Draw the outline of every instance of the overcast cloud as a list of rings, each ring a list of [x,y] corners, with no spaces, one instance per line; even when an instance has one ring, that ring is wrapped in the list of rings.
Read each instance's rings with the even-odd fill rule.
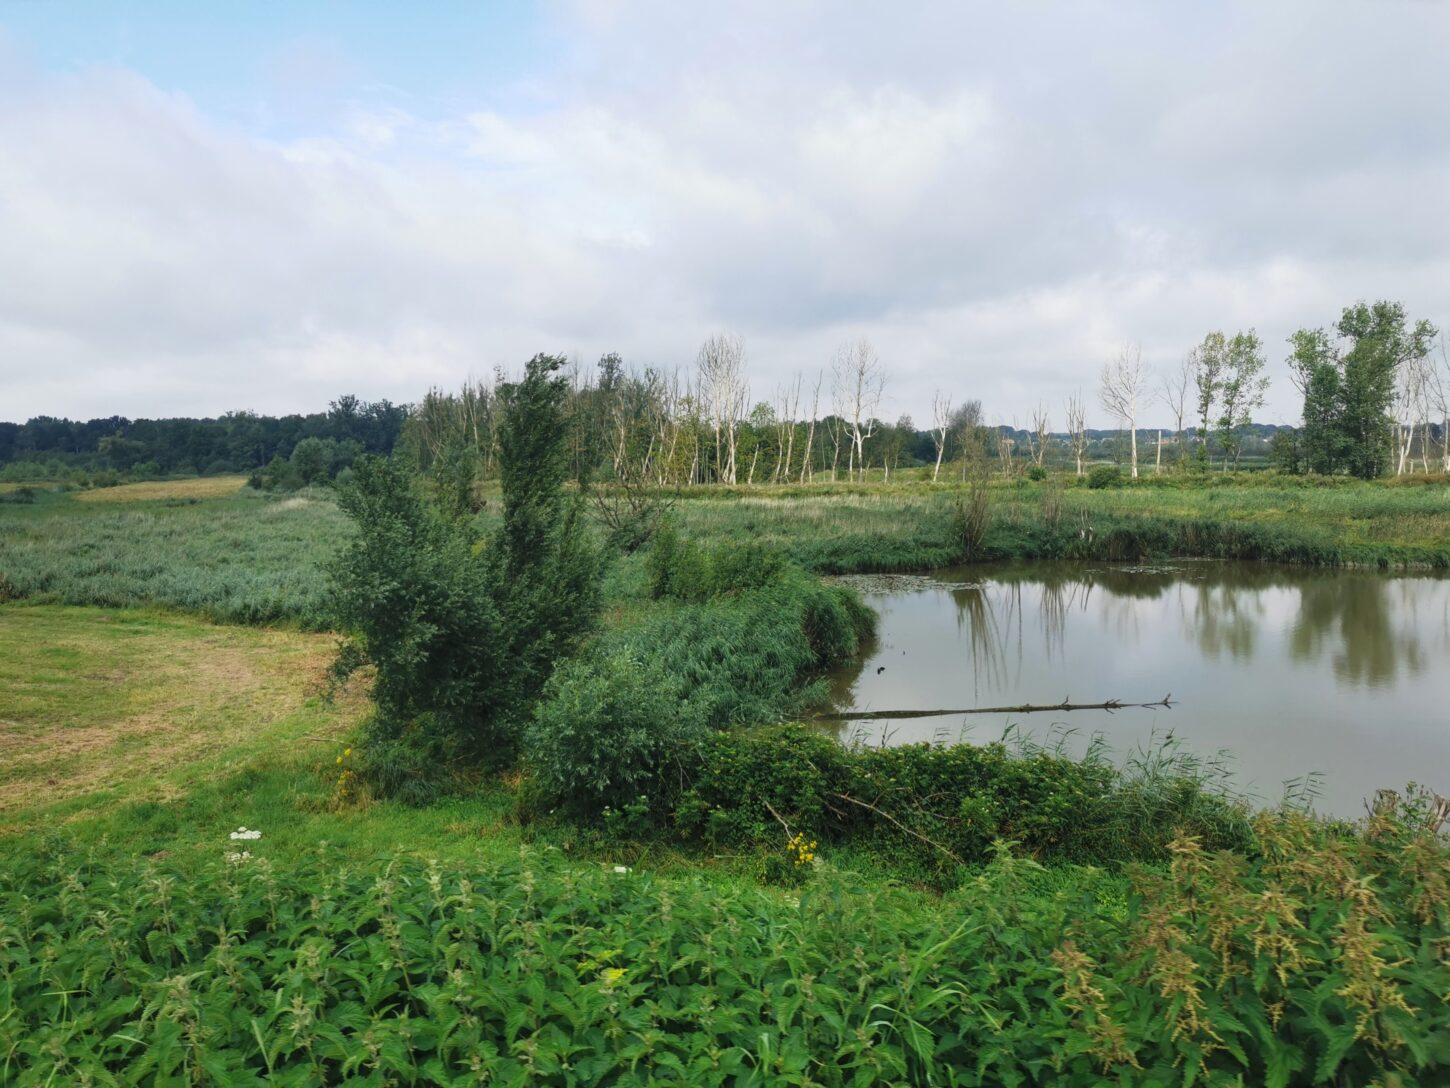
[[[1283,369],[1284,339],[1297,326],[1330,324],[1350,301],[1387,296],[1443,326],[1450,314],[1450,3],[1304,3],[931,5],[580,3],[542,11],[544,47],[506,82],[434,95],[426,64],[400,85],[325,36],[274,42],[224,109],[182,77],[138,62],[88,56],[62,64],[0,8],[0,418],[315,410],[342,391],[403,401],[545,350],[593,358],[617,350],[635,365],[689,366],[704,335],[730,329],[745,337],[757,400],[796,371],[813,377],[846,338],[868,335],[891,370],[883,414],[925,416],[933,388],[983,400],[989,420],[1010,422],[1081,387],[1093,397],[1100,367],[1125,340],[1141,342],[1146,361],[1166,369],[1210,329],[1256,327],[1267,343],[1275,380],[1264,420],[1296,422],[1299,408]]]

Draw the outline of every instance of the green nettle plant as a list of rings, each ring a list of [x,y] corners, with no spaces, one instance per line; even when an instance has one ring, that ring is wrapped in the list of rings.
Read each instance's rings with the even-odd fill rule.
[[[1213,852],[1191,835],[1172,840],[1170,864],[1119,876],[1098,870],[1048,871],[997,843],[988,862],[940,900],[820,871],[812,836],[795,827],[781,859],[805,884],[793,897],[716,877],[664,880],[618,868],[575,869],[553,855],[524,851],[517,862],[458,870],[410,855],[361,869],[318,855],[276,867],[255,832],[235,831],[224,859],[194,865],[48,847],[14,852],[0,872],[0,1084],[24,1088],[52,1085],[622,1085],[626,1084],[1096,1086],[1443,1086],[1450,1061],[1450,855],[1413,803],[1382,810],[1357,834],[1326,828],[1302,817],[1266,815],[1257,822],[1255,853]]]
[[[397,461],[363,458],[338,501],[356,525],[356,535],[333,566],[334,609],[352,638],[339,659],[336,672],[343,676],[365,662],[376,667],[373,778],[387,792],[407,791],[415,778],[439,775],[445,763],[507,762],[516,751],[521,728],[556,663],[568,657],[595,625],[600,610],[598,553],[584,532],[577,510],[561,493],[565,477],[563,402],[566,390],[557,357],[537,356],[527,364],[524,380],[502,387],[504,410],[499,456],[503,473],[504,525],[494,538],[477,540],[469,522],[423,498],[417,481]]]

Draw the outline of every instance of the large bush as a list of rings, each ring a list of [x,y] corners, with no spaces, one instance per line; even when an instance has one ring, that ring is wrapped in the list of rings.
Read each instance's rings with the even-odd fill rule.
[[[544,796],[576,816],[595,817],[609,807],[620,808],[642,796],[658,798],[665,790],[665,776],[701,728],[689,705],[682,701],[677,678],[669,676],[657,662],[645,665],[623,648],[575,659],[560,667],[551,678],[526,733],[526,754]]]
[[[477,551],[457,524],[445,521],[419,497],[411,478],[397,461],[365,458],[356,464],[354,483],[340,495],[339,502],[359,530],[334,567],[334,602],[337,615],[355,639],[340,663],[345,670],[366,661],[377,669],[372,694],[378,710],[376,730],[380,737],[403,737],[419,714],[434,714],[453,746],[479,754],[507,745],[508,721],[521,688],[508,655],[510,639],[499,603],[501,572],[493,554]]]
[[[374,692],[379,711],[374,733],[395,744],[420,732],[416,719],[425,714],[441,729],[444,750],[438,754],[445,764],[453,754],[471,761],[507,762],[515,753],[522,726],[557,663],[568,657],[594,628],[600,610],[600,556],[582,526],[576,506],[561,493],[567,468],[563,452],[565,383],[557,374],[561,361],[547,356],[535,356],[521,381],[500,392],[505,411],[500,434],[504,497],[503,526],[492,539],[476,539],[469,521],[424,499],[417,480],[399,462],[362,458],[339,502],[356,524],[356,536],[333,567],[337,613],[355,639],[340,661],[340,672],[366,662],[377,667]],[[430,753],[438,749],[439,728],[425,730]]]

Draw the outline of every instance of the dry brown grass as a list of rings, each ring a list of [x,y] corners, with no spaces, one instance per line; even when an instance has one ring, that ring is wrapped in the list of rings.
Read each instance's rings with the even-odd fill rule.
[[[0,717],[0,820],[8,821],[87,794],[104,792],[129,798],[161,799],[177,795],[200,777],[223,773],[261,752],[307,749],[332,741],[356,723],[366,704],[360,691],[346,692],[331,706],[320,697],[335,645],[334,636],[211,625],[196,619],[136,612],[50,606],[0,608],[0,690],[8,693]]]
[[[246,484],[246,477],[237,475],[135,483],[106,488],[99,488],[77,493],[75,499],[85,502],[135,502],[174,499],[207,499],[227,497],[235,493]]]

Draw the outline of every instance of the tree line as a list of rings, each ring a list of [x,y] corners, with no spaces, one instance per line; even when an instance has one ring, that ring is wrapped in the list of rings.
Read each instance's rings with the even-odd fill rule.
[[[1450,348],[1429,320],[1411,322],[1400,302],[1360,302],[1345,308],[1333,328],[1301,328],[1289,338],[1288,362],[1291,380],[1303,399],[1302,426],[1275,436],[1273,459],[1280,468],[1293,473],[1345,474],[1367,479],[1413,471],[1418,459],[1421,471],[1429,472],[1433,460],[1441,471],[1450,471]],[[1268,384],[1265,349],[1255,330],[1210,333],[1152,387],[1138,347],[1129,344],[1103,370],[1100,388],[1101,405],[1132,434],[1132,474],[1138,476],[1136,422],[1143,400],[1154,399],[1168,409],[1181,436],[1186,419],[1195,421],[1193,458],[1200,468],[1211,461],[1209,438],[1215,439],[1225,470],[1238,465],[1251,414],[1263,405]],[[1179,459],[1185,458],[1186,446],[1180,442]]]
[[[327,411],[276,417],[239,410],[216,418],[130,419],[118,416],[79,421],[47,416],[33,417],[24,423],[0,422],[0,463],[18,478],[45,478],[67,470],[116,473],[125,476],[265,473],[279,479],[294,471],[306,483],[335,474],[352,462],[359,453],[392,453],[410,409],[384,400],[369,403],[349,393],[331,402]]]
[[[1125,460],[1135,478],[1148,455],[1154,472],[1240,468],[1249,456],[1287,471],[1372,477],[1436,465],[1450,472],[1450,357],[1432,324],[1410,324],[1398,302],[1349,306],[1332,332],[1303,329],[1290,338],[1289,368],[1305,398],[1305,422],[1300,428],[1255,425],[1252,414],[1263,407],[1269,382],[1265,346],[1255,330],[1210,332],[1169,370],[1155,374],[1136,345],[1127,345],[1102,370],[1097,399],[1118,425],[1117,432],[1089,429],[1083,393],[1068,397],[1056,430],[1051,410],[1040,404],[1027,421],[987,422],[980,399],[957,401],[944,389],[933,393],[930,425],[922,429],[906,414],[892,422],[879,416],[889,373],[870,341],[862,339],[843,344],[830,366],[809,377],[798,373],[777,384],[767,400],[752,395],[741,338],[725,333],[706,338],[691,369],[629,368],[617,354],[604,355],[593,369],[573,359],[566,368],[569,463],[573,480],[655,486],[794,484],[890,478],[904,468],[924,467],[932,480],[997,471],[1005,476],[1068,465],[1080,477],[1093,460]],[[468,504],[478,481],[497,475],[498,380],[469,382],[456,393],[432,388],[409,417],[400,442],[418,468],[457,505]],[[1140,426],[1140,415],[1149,405],[1168,410],[1172,427],[1151,429]]]
[[[691,368],[632,368],[612,352],[591,367],[572,359],[564,368],[569,475],[580,486],[606,482],[666,487],[774,484],[890,479],[904,468],[927,468],[932,481],[990,471],[1011,474],[1069,466],[1080,477],[1092,461],[1123,461],[1136,478],[1149,457],[1153,471],[1239,468],[1250,458],[1289,471],[1376,477],[1391,472],[1450,470],[1450,352],[1429,321],[1410,322],[1401,304],[1384,301],[1347,306],[1332,329],[1300,329],[1290,338],[1287,364],[1304,404],[1303,421],[1297,429],[1252,423],[1268,391],[1267,352],[1256,330],[1211,331],[1173,366],[1155,371],[1136,344],[1125,345],[1102,369],[1096,399],[1116,424],[1116,431],[1087,428],[1087,401],[1081,390],[1068,397],[1057,417],[1042,403],[1025,419],[987,421],[981,401],[937,389],[925,428],[908,416],[881,417],[889,370],[868,339],[849,341],[815,375],[793,374],[763,397],[750,386],[742,338],[725,332],[705,339]],[[452,391],[433,388],[410,407],[341,396],[325,413],[271,417],[236,411],[216,419],[92,420],[83,423],[46,417],[0,426],[0,463],[10,475],[67,464],[131,475],[250,472],[260,487],[298,486],[332,479],[362,452],[388,453],[398,446],[455,508],[478,504],[478,484],[497,474],[502,373]],[[1140,417],[1148,410],[1168,413],[1169,427],[1144,428]]]

